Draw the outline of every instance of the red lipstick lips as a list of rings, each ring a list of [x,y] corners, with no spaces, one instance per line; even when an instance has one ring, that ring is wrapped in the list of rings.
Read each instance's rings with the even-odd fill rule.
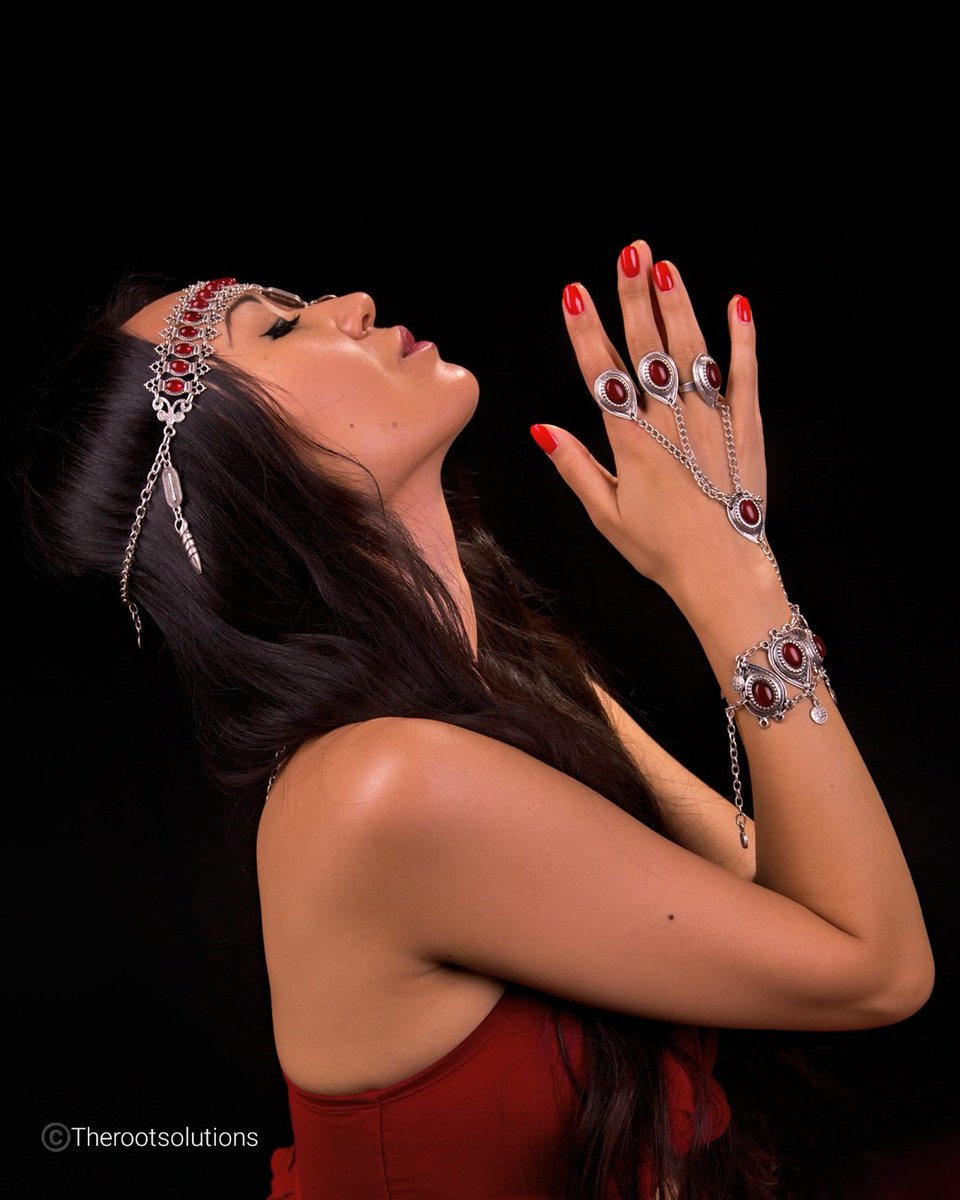
[[[404,326],[401,325],[396,327],[400,333],[402,349],[402,356],[406,357],[423,349],[434,346],[431,341],[416,341],[412,333]]]

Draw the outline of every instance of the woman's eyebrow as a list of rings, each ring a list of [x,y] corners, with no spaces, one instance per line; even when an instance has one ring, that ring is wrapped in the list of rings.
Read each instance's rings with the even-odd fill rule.
[[[232,338],[231,317],[234,310],[245,302],[259,302],[257,293],[247,292],[231,304],[224,314],[225,326],[228,343],[232,346]]]

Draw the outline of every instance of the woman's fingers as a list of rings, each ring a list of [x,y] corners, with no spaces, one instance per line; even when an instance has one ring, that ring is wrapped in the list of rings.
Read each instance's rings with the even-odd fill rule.
[[[580,283],[570,283],[563,290],[563,306],[567,329],[585,380],[592,391],[594,377],[604,371],[612,368],[625,369],[622,360],[605,332],[588,292]]]
[[[745,296],[737,295],[729,301],[727,312],[731,346],[730,375],[726,394],[738,446],[743,450],[748,460],[759,464],[759,476],[753,479],[743,479],[744,485],[758,491],[761,496],[766,496],[765,462],[762,424],[759,405],[756,348],[756,332],[750,303]]]
[[[618,282],[628,347],[634,369],[647,354],[665,350],[675,360],[679,377],[678,384],[693,381],[693,360],[707,349],[684,283],[676,266],[667,260],[654,261],[649,246],[643,241],[637,241],[624,248],[618,261]],[[678,392],[678,398],[691,432],[699,441],[701,437],[713,440],[717,415],[693,392]],[[676,440],[675,422],[667,409],[658,402],[646,406],[647,419],[672,440]],[[707,452],[708,460],[714,461],[717,455]]]
[[[661,322],[666,340],[666,350],[676,361],[682,382],[692,379],[691,369],[694,358],[708,349],[695,316],[691,301],[677,267],[666,259],[653,264],[651,275]]]
[[[664,348],[656,317],[655,304],[651,291],[652,254],[646,242],[640,240],[630,244],[621,251],[618,262],[618,287],[624,319],[624,327],[628,349],[634,369],[637,363],[647,352]]]
[[[586,385],[593,396],[596,379],[605,371],[620,370],[633,377],[638,362],[649,352],[666,350],[676,361],[680,382],[692,381],[694,358],[708,350],[679,269],[669,260],[654,261],[648,244],[640,239],[623,248],[618,260],[618,283],[629,361],[627,367],[606,332],[587,289],[580,283],[567,284],[561,301],[565,323]],[[743,477],[744,485],[763,493],[762,436],[758,407],[754,328],[749,303],[744,297],[733,297],[728,308],[732,350],[730,377],[724,394],[731,408],[737,445],[746,453],[743,464],[751,478]],[[689,434],[695,446],[699,464],[722,489],[730,488],[728,460],[718,411],[702,401],[695,390],[678,393]],[[649,464],[657,443],[644,431],[604,408],[603,420],[617,462],[626,455]],[[637,386],[637,406],[648,423],[675,443],[679,434],[668,405],[651,402]],[[606,473],[605,486],[615,485],[614,477]],[[595,474],[602,469],[591,457]],[[749,464],[761,464],[751,472]]]
[[[530,432],[539,445],[547,452],[558,472],[582,503],[594,525],[600,530],[609,529],[618,513],[616,501],[617,478],[601,465],[583,444],[569,432],[552,425],[532,425]]]
[[[707,349],[680,273],[674,264],[666,260],[655,262],[647,242],[639,240],[621,250],[618,265],[618,283],[628,348],[634,367],[649,352],[664,349],[676,360],[682,382],[692,378],[691,365],[695,357]]]
[[[622,251],[618,263],[618,284],[629,351],[634,368],[648,353],[665,351],[676,363],[679,385],[693,382],[693,361],[708,350],[679,268],[669,260],[655,260],[646,242],[636,241]],[[648,404],[646,414],[648,420],[675,444],[688,434],[696,449],[697,461],[710,479],[719,479],[721,488],[728,487],[728,467],[719,414],[692,389],[676,393],[685,433],[681,434],[670,408],[660,403]]]
[[[623,371],[632,378],[631,372],[607,336],[588,291],[581,283],[571,283],[564,288],[562,308],[567,330],[585,383],[592,396],[597,376],[612,369]],[[603,417],[606,429],[614,454],[618,457],[625,453],[648,454],[650,443],[647,435],[627,421],[604,410]],[[662,413],[646,411],[646,417],[652,424],[663,424],[664,420]],[[637,401],[639,410],[647,408],[642,390],[637,388]],[[663,406],[658,404],[652,407],[660,410]]]
[[[730,374],[726,395],[733,411],[747,414],[757,407],[757,370],[755,330],[750,304],[746,297],[738,295],[729,300],[727,312],[731,346]]]

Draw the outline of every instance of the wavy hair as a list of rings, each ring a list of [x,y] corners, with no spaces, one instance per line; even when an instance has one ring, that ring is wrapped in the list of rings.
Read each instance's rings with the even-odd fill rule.
[[[428,718],[457,725],[510,744],[586,784],[650,827],[667,836],[651,789],[613,730],[592,686],[594,680],[613,690],[588,647],[545,610],[545,598],[485,529],[465,470],[451,483],[444,467],[444,489],[477,616],[478,650],[474,658],[455,600],[374,486],[367,490],[343,483],[338,453],[311,440],[288,423],[272,396],[240,368],[213,358],[206,389],[176,438],[172,453],[184,485],[186,514],[203,559],[203,574],[193,571],[160,496],[154,496],[139,539],[131,579],[132,597],[170,652],[192,705],[204,761],[217,786],[257,809],[281,747],[288,757],[303,743],[345,724],[387,715]],[[155,348],[120,328],[140,307],[176,288],[165,279],[125,279],[35,404],[20,473],[26,523],[35,561],[63,576],[94,576],[117,582],[136,503],[162,432],[143,388]],[[778,1195],[774,1158],[734,1120],[725,1136],[706,1142],[706,1088],[700,1064],[685,1058],[699,1096],[693,1150],[681,1160],[673,1151],[661,1055],[671,1042],[669,1025],[543,996],[556,1014],[572,1010],[581,1022],[590,1070],[582,1087],[576,1127],[570,1130],[566,1200],[608,1200],[613,1180],[622,1200],[647,1200],[642,1179],[656,1181],[662,1198],[763,1200]]]

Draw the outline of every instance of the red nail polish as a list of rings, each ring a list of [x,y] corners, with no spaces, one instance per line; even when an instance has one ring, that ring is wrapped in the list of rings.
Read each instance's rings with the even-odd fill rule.
[[[563,303],[568,313],[572,316],[576,316],[583,313],[585,306],[579,288],[574,284],[570,284],[565,287],[563,293]]]
[[[674,283],[673,278],[668,266],[665,262],[659,262],[654,265],[653,270],[654,278],[658,289],[662,292],[667,292],[673,289]]]
[[[736,299],[736,307],[738,319],[743,323],[750,323],[752,319],[751,305],[745,296],[738,295]]]
[[[640,272],[640,259],[637,249],[632,245],[625,246],[620,254],[620,261],[621,267],[625,275],[630,278],[635,278]]]
[[[535,424],[530,427],[530,432],[537,444],[548,454],[552,454],[559,444],[558,440],[547,427],[541,424]]]

